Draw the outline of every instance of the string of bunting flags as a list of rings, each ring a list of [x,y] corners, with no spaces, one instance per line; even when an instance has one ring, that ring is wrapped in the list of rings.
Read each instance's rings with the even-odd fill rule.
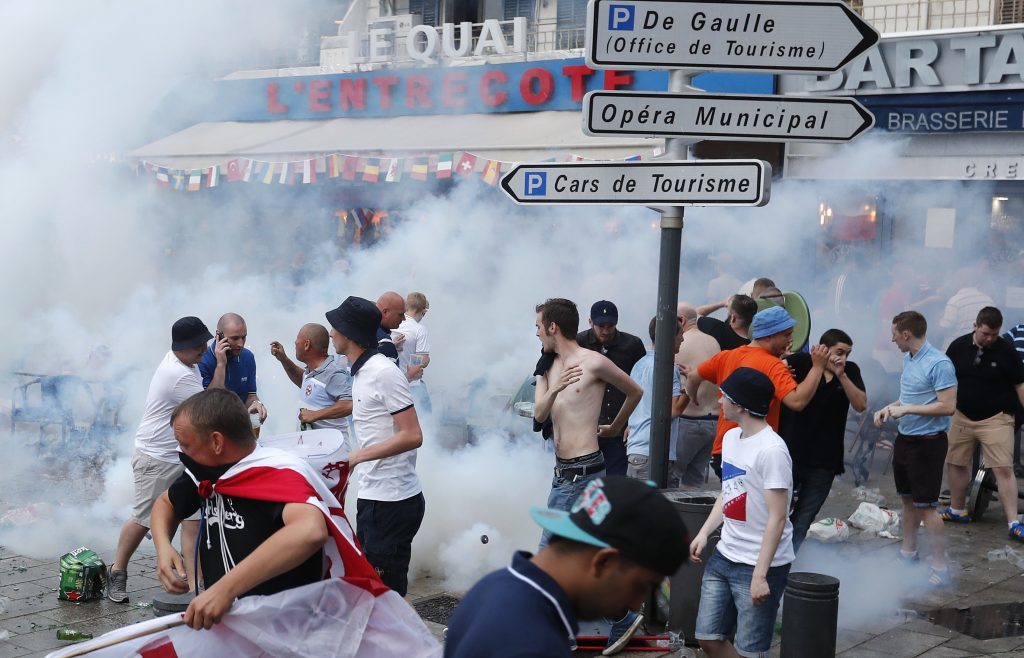
[[[309,159],[286,162],[263,161],[241,157],[202,169],[177,169],[144,160],[136,164],[149,175],[153,175],[159,187],[179,191],[196,192],[206,188],[213,188],[225,183],[253,183],[291,185],[315,184],[326,179],[366,183],[396,183],[406,179],[422,181],[480,174],[485,183],[496,187],[503,172],[511,168],[514,163],[487,159],[468,152],[459,151],[428,156],[384,158],[337,154],[319,155]],[[626,158],[624,162],[641,160],[640,154]],[[569,161],[583,161],[583,156],[571,155]],[[543,162],[555,162],[557,158],[549,158]],[[654,155],[660,155],[655,148]]]

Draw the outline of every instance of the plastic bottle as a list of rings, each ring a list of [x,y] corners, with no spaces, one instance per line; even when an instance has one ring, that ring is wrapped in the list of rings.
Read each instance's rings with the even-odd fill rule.
[[[93,634],[72,629],[67,628],[63,628],[56,631],[56,639],[67,641],[79,641],[93,639]]]

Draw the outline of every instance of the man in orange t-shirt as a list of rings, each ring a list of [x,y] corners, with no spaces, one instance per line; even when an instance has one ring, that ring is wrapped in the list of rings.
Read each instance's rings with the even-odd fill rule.
[[[706,381],[718,385],[738,368],[747,367],[760,371],[769,377],[776,389],[766,420],[774,430],[778,432],[780,403],[795,411],[800,411],[810,402],[818,385],[828,358],[828,349],[820,344],[811,348],[812,368],[807,377],[798,385],[781,357],[790,347],[795,321],[782,306],[773,306],[755,314],[749,333],[752,341],[749,345],[721,352],[699,365],[695,373],[691,373],[687,379],[686,389],[692,400],[700,383]],[[738,425],[720,416],[717,425],[711,464],[717,475],[721,478],[721,462],[722,442],[725,432]]]

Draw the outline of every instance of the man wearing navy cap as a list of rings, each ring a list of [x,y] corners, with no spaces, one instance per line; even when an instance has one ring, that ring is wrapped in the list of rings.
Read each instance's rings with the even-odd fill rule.
[[[795,558],[788,511],[792,493],[792,463],[785,442],[765,421],[776,392],[769,376],[753,368],[738,367],[721,384],[721,417],[738,424],[726,433],[723,443],[722,490],[708,518],[690,546],[690,560],[696,563],[702,562],[709,535],[721,525],[721,537],[704,570],[695,634],[703,650],[712,658],[728,656],[762,656],[770,650],[776,616],[791,565]]]
[[[368,560],[386,585],[404,597],[407,592],[411,545],[424,516],[425,504],[421,485],[416,472],[416,451],[422,444],[422,434],[406,376],[392,360],[377,351],[377,333],[381,323],[381,312],[374,303],[362,298],[350,296],[338,307],[327,312],[326,317],[331,326],[330,336],[337,352],[345,355],[351,365],[353,409],[352,413],[358,447],[349,453],[349,464],[359,484],[357,504],[357,536]]]
[[[671,504],[651,484],[623,477],[609,476],[590,481],[569,511],[533,508],[530,516],[552,535],[550,543],[534,556],[522,551],[516,553],[510,566],[487,575],[468,592],[450,619],[444,654],[446,658],[495,658],[508,656],[571,657],[578,630],[577,620],[621,616],[625,610],[636,610],[663,578],[675,574],[685,560],[687,536],[683,523]],[[603,655],[617,654],[628,642],[628,636],[604,650]]]
[[[589,319],[590,329],[579,333],[576,342],[582,347],[599,352],[609,359],[621,370],[628,375],[639,360],[647,354],[642,340],[636,336],[617,330],[618,312],[614,303],[602,299],[592,305]],[[605,458],[606,472],[610,475],[626,475],[628,463],[625,444],[621,435],[599,438],[600,449]],[[613,385],[607,383],[601,406],[599,421],[600,425],[610,425],[618,414],[626,399],[625,394]]]

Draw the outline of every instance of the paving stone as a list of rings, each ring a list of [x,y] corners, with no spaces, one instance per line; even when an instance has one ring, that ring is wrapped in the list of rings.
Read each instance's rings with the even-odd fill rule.
[[[39,566],[28,567],[23,570],[19,569],[3,575],[0,579],[0,586],[5,587],[31,581],[52,579],[52,582],[59,582],[59,568],[52,565],[37,565]]]
[[[976,655],[988,655],[1020,649],[1024,643],[1024,637],[999,638],[987,640],[978,640],[967,636],[964,636],[947,641],[944,646],[964,650]]]
[[[918,658],[958,658],[976,655],[969,652],[945,646],[939,646],[919,655]]]
[[[892,654],[884,653],[878,651],[864,648],[862,645],[837,654],[840,658],[891,658]]]
[[[7,641],[0,641],[0,658],[20,658],[33,653],[29,650]]]
[[[44,595],[42,596],[51,595],[56,596],[55,588],[52,589],[41,584],[39,580],[33,582],[21,583],[14,585],[0,587],[0,596],[13,600],[23,599],[35,596]]]
[[[856,630],[840,628],[837,631],[836,651],[839,653],[859,645],[873,638],[874,634]]]
[[[56,622],[41,615],[26,615],[7,620],[0,621],[0,629],[9,631],[12,636],[34,632],[56,626]]]
[[[917,619],[900,626],[900,629],[921,633],[934,635],[948,639],[962,636],[962,634],[947,628],[940,625],[934,624],[926,619]]]
[[[894,656],[910,657],[917,656],[924,652],[945,642],[945,638],[930,634],[911,631],[898,628],[886,632],[862,644],[858,648],[882,652]]]
[[[31,597],[24,599],[12,600],[7,603],[6,610],[0,614],[0,620],[4,620],[31,614],[37,614],[45,612],[56,607],[58,602],[55,595],[52,597]]]

